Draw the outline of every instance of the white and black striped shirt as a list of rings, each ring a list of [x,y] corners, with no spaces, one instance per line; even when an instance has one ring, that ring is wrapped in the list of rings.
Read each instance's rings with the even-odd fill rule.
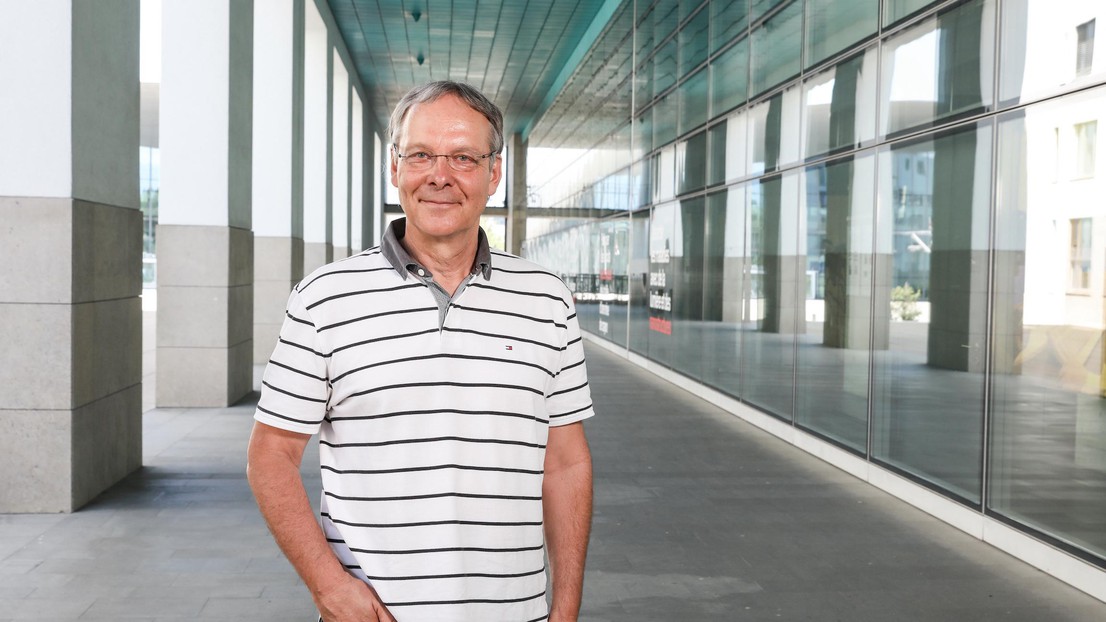
[[[580,335],[571,294],[558,277],[519,257],[495,252],[489,269],[477,270],[453,298],[440,325],[438,304],[428,286],[375,248],[316,270],[293,290],[278,343],[266,370],[256,421],[303,434],[319,433],[323,491],[321,524],[336,554],[353,574],[370,582],[398,620],[542,620],[547,618],[541,499],[544,456],[549,427],[577,422],[593,415]]]

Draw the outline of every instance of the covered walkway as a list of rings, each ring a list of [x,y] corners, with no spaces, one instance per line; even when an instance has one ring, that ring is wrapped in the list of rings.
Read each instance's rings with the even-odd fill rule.
[[[582,621],[880,620],[1106,620],[1106,605],[840,471],[602,349],[589,346],[588,355],[598,416],[587,423],[596,469],[596,510]],[[313,612],[307,593],[264,529],[244,478],[245,450],[255,396],[229,408],[148,410],[144,417],[144,468],[73,515],[0,515],[0,620],[210,620],[307,621]],[[316,469],[305,465],[311,487],[318,489]]]

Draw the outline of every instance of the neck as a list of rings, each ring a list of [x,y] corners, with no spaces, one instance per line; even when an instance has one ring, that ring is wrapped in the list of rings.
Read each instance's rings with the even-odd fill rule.
[[[405,236],[400,242],[413,259],[430,270],[434,277],[435,282],[452,295],[463,280],[471,273],[478,246],[478,234],[473,231],[444,240],[436,239],[427,240],[418,238],[417,232],[408,229]]]

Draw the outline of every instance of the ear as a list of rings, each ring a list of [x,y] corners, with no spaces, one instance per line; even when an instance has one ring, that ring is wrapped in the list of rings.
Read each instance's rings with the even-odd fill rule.
[[[393,148],[389,148],[389,163],[390,181],[393,186],[399,188],[398,182],[397,159],[395,156],[395,151]]]

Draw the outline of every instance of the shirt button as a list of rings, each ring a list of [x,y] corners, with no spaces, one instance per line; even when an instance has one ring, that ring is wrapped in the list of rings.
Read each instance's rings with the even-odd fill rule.
[[[420,269],[417,270],[417,274],[421,277],[425,277],[426,273],[425,274],[425,270],[420,268]]]

